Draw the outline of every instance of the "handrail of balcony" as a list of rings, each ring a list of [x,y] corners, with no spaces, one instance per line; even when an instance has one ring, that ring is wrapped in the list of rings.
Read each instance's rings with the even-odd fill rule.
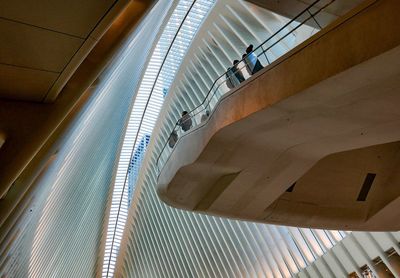
[[[188,113],[188,117],[182,120],[178,120],[162,148],[157,158],[156,163],[159,177],[163,168],[169,159],[171,154],[182,137],[186,135],[184,132],[179,136],[182,124],[190,120],[194,124],[198,125],[194,127],[190,127],[191,131],[196,129],[204,122],[203,118],[207,119],[211,114],[211,110],[216,107],[219,100],[222,96],[231,90],[226,84],[228,75],[228,77],[236,75],[232,72],[232,68],[228,70],[218,77],[215,80],[202,102],[196,107]],[[337,0],[330,0],[324,5],[320,7],[314,7],[319,3],[325,0],[316,0],[273,34],[269,37],[251,52],[257,55],[257,59],[264,55],[268,65],[272,64],[268,58],[267,52],[303,25],[309,20],[313,20],[317,26],[321,29],[321,26],[315,16],[321,12],[324,9]],[[305,14],[309,15],[297,25],[285,34],[281,36],[278,35],[287,28]],[[240,60],[236,65],[236,72],[239,72],[246,67],[245,57]],[[219,96],[217,96],[219,89],[224,85],[229,88]],[[172,136],[178,137],[170,148],[167,148]],[[313,12],[309,11],[313,6],[316,10]],[[212,101],[216,104],[212,108]],[[272,43],[268,46],[265,45],[270,42]],[[159,164],[164,160],[163,165]],[[237,65],[242,64],[240,68]],[[276,37],[276,41],[272,40]],[[260,51],[258,55],[256,51]]]

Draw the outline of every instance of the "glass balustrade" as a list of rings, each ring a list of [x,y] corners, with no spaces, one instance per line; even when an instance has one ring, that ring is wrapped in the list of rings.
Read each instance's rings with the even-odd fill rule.
[[[289,21],[276,32],[244,57],[234,66],[229,68],[214,81],[211,87],[200,105],[195,108],[177,122],[163,146],[157,160],[158,176],[170,157],[176,146],[182,138],[204,124],[216,109],[220,100],[227,94],[235,93],[235,89],[240,86],[240,83],[252,77],[260,67],[267,67],[276,60],[287,52],[282,51],[281,43],[295,47],[300,41],[296,44],[290,43],[296,30],[305,24],[315,27],[316,32],[322,29],[322,25],[318,19],[318,15],[336,0],[316,0],[294,18]],[[310,36],[316,33],[313,31]]]

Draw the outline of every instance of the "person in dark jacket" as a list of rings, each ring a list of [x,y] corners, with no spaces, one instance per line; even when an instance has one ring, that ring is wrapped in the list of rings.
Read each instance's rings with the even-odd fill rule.
[[[232,69],[236,77],[240,83],[244,81],[245,81],[245,79],[240,69],[238,68],[239,60],[235,60],[233,61],[233,65]]]
[[[201,122],[205,122],[209,116],[210,114],[211,113],[207,110],[206,109],[205,114],[203,114],[201,118]]]
[[[226,79],[226,84],[229,89],[232,89],[240,84],[240,83],[238,79],[234,73],[233,68],[228,68],[226,74],[225,73]]]
[[[252,70],[249,65],[249,60],[248,62],[247,54],[243,54],[242,56],[243,62],[244,60],[246,70],[251,77],[252,74]]]
[[[188,131],[192,126],[192,120],[188,112],[183,110],[181,119],[179,119],[178,123],[181,127],[184,132]]]
[[[176,143],[178,140],[178,135],[174,129],[170,136],[168,142],[169,147],[172,148],[173,148]]]
[[[260,70],[264,68],[253,51],[253,46],[251,43],[246,50],[246,55],[247,53],[246,59],[245,61],[251,71],[251,74],[254,74]]]

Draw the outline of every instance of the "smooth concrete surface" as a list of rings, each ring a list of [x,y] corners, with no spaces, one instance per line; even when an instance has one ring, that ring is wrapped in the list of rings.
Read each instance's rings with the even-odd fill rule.
[[[53,153],[48,153],[50,146],[46,143],[57,141],[62,134],[58,129],[68,128],[68,123],[74,119],[68,115],[76,115],[80,112],[75,110],[82,108],[89,97],[94,91],[89,88],[103,71],[124,41],[127,36],[137,25],[140,20],[155,2],[150,0],[148,1],[131,1],[121,13],[115,15],[112,24],[106,28],[107,32],[92,34],[101,37],[96,45],[76,70],[53,103],[41,103],[4,99],[0,99],[0,129],[7,139],[0,151],[0,196],[1,200],[0,205],[14,202],[5,200],[7,193],[14,184],[14,191],[20,192],[16,195],[23,194],[28,190],[30,183],[39,172],[47,159]],[[1,213],[10,211],[2,208]]]
[[[14,100],[44,102],[53,102],[69,79],[83,60],[95,45],[114,20],[129,2],[128,0],[105,0],[100,2],[95,0],[88,0],[83,2],[78,0],[64,1],[40,1],[28,0],[24,1],[17,0],[13,1],[1,1],[0,6],[0,32],[2,36],[0,43],[0,97]]]
[[[400,216],[400,191],[398,171],[400,130],[400,46],[400,19],[398,15],[400,3],[394,0],[383,0],[366,2],[262,71],[222,99],[206,124],[182,137],[159,176],[158,193],[162,200],[176,207],[240,219],[276,224],[318,228],[353,230],[399,230],[400,224],[397,220]],[[357,201],[367,173],[375,173],[376,177],[365,201]],[[292,193],[285,191],[297,181]]]

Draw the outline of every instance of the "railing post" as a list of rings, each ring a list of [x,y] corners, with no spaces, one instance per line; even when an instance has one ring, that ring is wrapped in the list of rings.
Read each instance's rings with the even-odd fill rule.
[[[262,45],[261,46],[262,52],[263,52],[267,61],[268,65],[270,65],[270,63],[265,50],[264,49]]]

